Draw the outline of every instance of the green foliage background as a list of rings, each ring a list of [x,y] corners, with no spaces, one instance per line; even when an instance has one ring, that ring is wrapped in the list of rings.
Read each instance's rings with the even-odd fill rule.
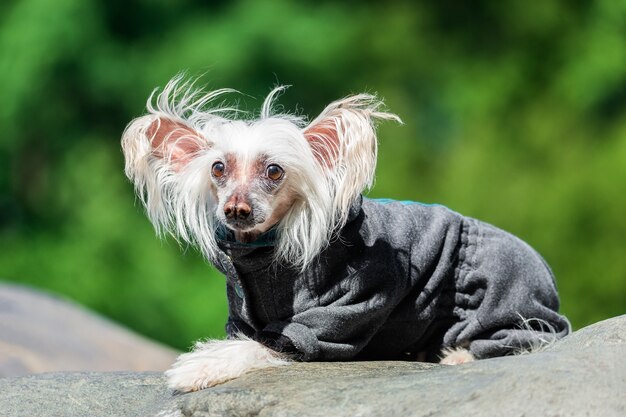
[[[240,107],[257,112],[263,97],[277,83],[293,85],[279,101],[287,109],[314,116],[330,101],[358,91],[378,92],[406,125],[381,125],[378,179],[371,195],[440,203],[513,232],[537,248],[554,268],[562,298],[562,308],[576,328],[626,311],[626,2],[611,0],[482,1],[290,2],[285,0],[217,2],[160,0],[11,0],[0,3],[0,239],[0,277],[60,292],[149,336],[183,349],[197,338],[222,335],[226,312],[223,279],[190,248],[179,248],[174,241],[157,241],[124,176],[119,138],[127,122],[142,113],[148,94],[181,70],[203,74],[209,88],[233,87],[251,96],[239,96]]]

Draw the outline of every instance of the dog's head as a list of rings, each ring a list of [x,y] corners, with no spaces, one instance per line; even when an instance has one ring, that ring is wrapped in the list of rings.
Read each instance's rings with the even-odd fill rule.
[[[310,124],[293,115],[272,113],[273,100],[283,87],[275,88],[266,99],[259,118],[252,120],[237,120],[238,111],[207,105],[229,90],[220,90],[205,94],[192,88],[178,77],[169,82],[153,103],[152,96],[148,102],[148,114],[132,121],[123,134],[122,145],[126,161],[126,174],[132,180],[152,222],[159,232],[166,231],[186,242],[197,245],[210,260],[216,249],[216,230],[220,227],[231,229],[239,242],[250,242],[271,228],[277,229],[276,258],[301,267],[306,266],[328,242],[334,232],[345,224],[352,201],[373,181],[376,162],[377,146],[374,124],[376,119],[398,119],[395,115],[379,111],[382,103],[373,96],[364,94],[352,96],[332,103]]]

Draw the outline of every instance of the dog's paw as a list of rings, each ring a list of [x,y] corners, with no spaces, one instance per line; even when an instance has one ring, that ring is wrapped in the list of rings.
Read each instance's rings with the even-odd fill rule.
[[[475,359],[471,352],[464,348],[456,347],[458,348],[446,348],[442,350],[442,356],[439,363],[446,365],[456,365],[471,362],[475,360]]]
[[[247,372],[252,370],[288,364],[289,360],[286,356],[274,351],[255,341],[248,339],[240,339],[238,340],[213,340],[205,342],[198,342],[191,352],[180,355],[170,369],[165,372],[168,382],[168,387],[176,391],[183,392],[195,391],[214,386],[238,377]]]

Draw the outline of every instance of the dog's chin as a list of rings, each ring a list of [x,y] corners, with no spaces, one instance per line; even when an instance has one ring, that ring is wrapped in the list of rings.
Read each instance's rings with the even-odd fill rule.
[[[245,243],[251,243],[255,241],[260,235],[268,230],[271,226],[267,226],[265,222],[248,224],[243,222],[226,222],[226,226],[230,229],[235,232],[235,238],[238,242]]]
[[[244,233],[251,232],[255,231],[258,227],[259,223],[255,222],[235,221],[226,221],[225,223],[226,227],[230,229],[236,233]]]

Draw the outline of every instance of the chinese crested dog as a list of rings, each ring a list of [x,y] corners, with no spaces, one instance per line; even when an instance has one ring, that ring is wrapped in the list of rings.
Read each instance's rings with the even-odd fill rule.
[[[210,262],[226,276],[229,316],[226,328],[228,339],[197,342],[192,351],[181,355],[167,374],[170,388],[184,392],[214,386],[252,370],[303,361],[372,360],[425,360],[453,364],[535,349],[570,332],[568,321],[558,313],[559,303],[553,275],[541,257],[523,241],[501,230],[438,205],[366,198],[361,195],[373,182],[377,157],[376,121],[401,119],[385,111],[376,96],[361,93],[331,103],[312,122],[290,114],[277,114],[272,110],[275,98],[284,88],[275,88],[264,101],[259,117],[241,119],[238,111],[213,104],[230,89],[204,93],[177,76],[157,95],[148,99],[147,114],[132,121],[123,134],[122,145],[125,157],[125,170],[157,231],[174,235],[178,240],[197,247]]]

